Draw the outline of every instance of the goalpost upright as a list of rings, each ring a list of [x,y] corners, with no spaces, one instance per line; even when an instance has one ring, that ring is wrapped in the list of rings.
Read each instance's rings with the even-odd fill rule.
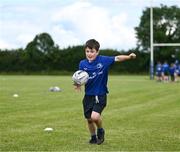
[[[153,5],[151,0],[150,14],[150,79],[154,79],[154,54],[153,39]]]

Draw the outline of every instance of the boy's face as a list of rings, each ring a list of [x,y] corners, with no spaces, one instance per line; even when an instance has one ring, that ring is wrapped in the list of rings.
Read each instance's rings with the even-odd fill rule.
[[[87,47],[86,49],[85,47],[85,51],[86,57],[87,58],[89,62],[91,62],[96,59],[96,58],[99,53],[99,51],[97,51],[97,50],[93,48],[91,49]]]

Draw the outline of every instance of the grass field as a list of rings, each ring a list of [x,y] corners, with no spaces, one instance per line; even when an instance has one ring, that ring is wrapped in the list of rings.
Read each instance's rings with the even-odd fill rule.
[[[104,127],[106,131],[106,141],[101,145],[88,145],[89,135],[88,130],[83,115],[81,100],[83,96],[83,91],[79,93],[75,91],[72,86],[71,76],[0,76],[0,151],[180,151],[180,83],[158,83],[145,76],[109,76],[109,87],[108,104],[103,114]],[[48,89],[52,86],[59,86],[62,90],[62,92],[49,92]],[[43,130],[47,127],[52,127],[55,131],[47,133]],[[16,98],[13,96],[16,92],[20,96]]]

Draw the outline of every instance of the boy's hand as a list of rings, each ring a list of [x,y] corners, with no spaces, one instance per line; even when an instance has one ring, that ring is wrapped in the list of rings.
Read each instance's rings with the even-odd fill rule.
[[[129,55],[130,59],[135,59],[136,58],[136,54],[132,53],[130,54]]]
[[[73,85],[76,87],[74,89],[78,91],[81,91],[81,85],[74,83]]]

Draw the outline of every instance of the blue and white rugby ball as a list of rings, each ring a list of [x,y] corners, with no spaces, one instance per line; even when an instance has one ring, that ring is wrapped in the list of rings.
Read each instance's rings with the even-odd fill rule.
[[[75,84],[83,85],[86,84],[89,78],[89,76],[87,72],[82,70],[79,70],[77,71],[73,74],[72,79]]]

